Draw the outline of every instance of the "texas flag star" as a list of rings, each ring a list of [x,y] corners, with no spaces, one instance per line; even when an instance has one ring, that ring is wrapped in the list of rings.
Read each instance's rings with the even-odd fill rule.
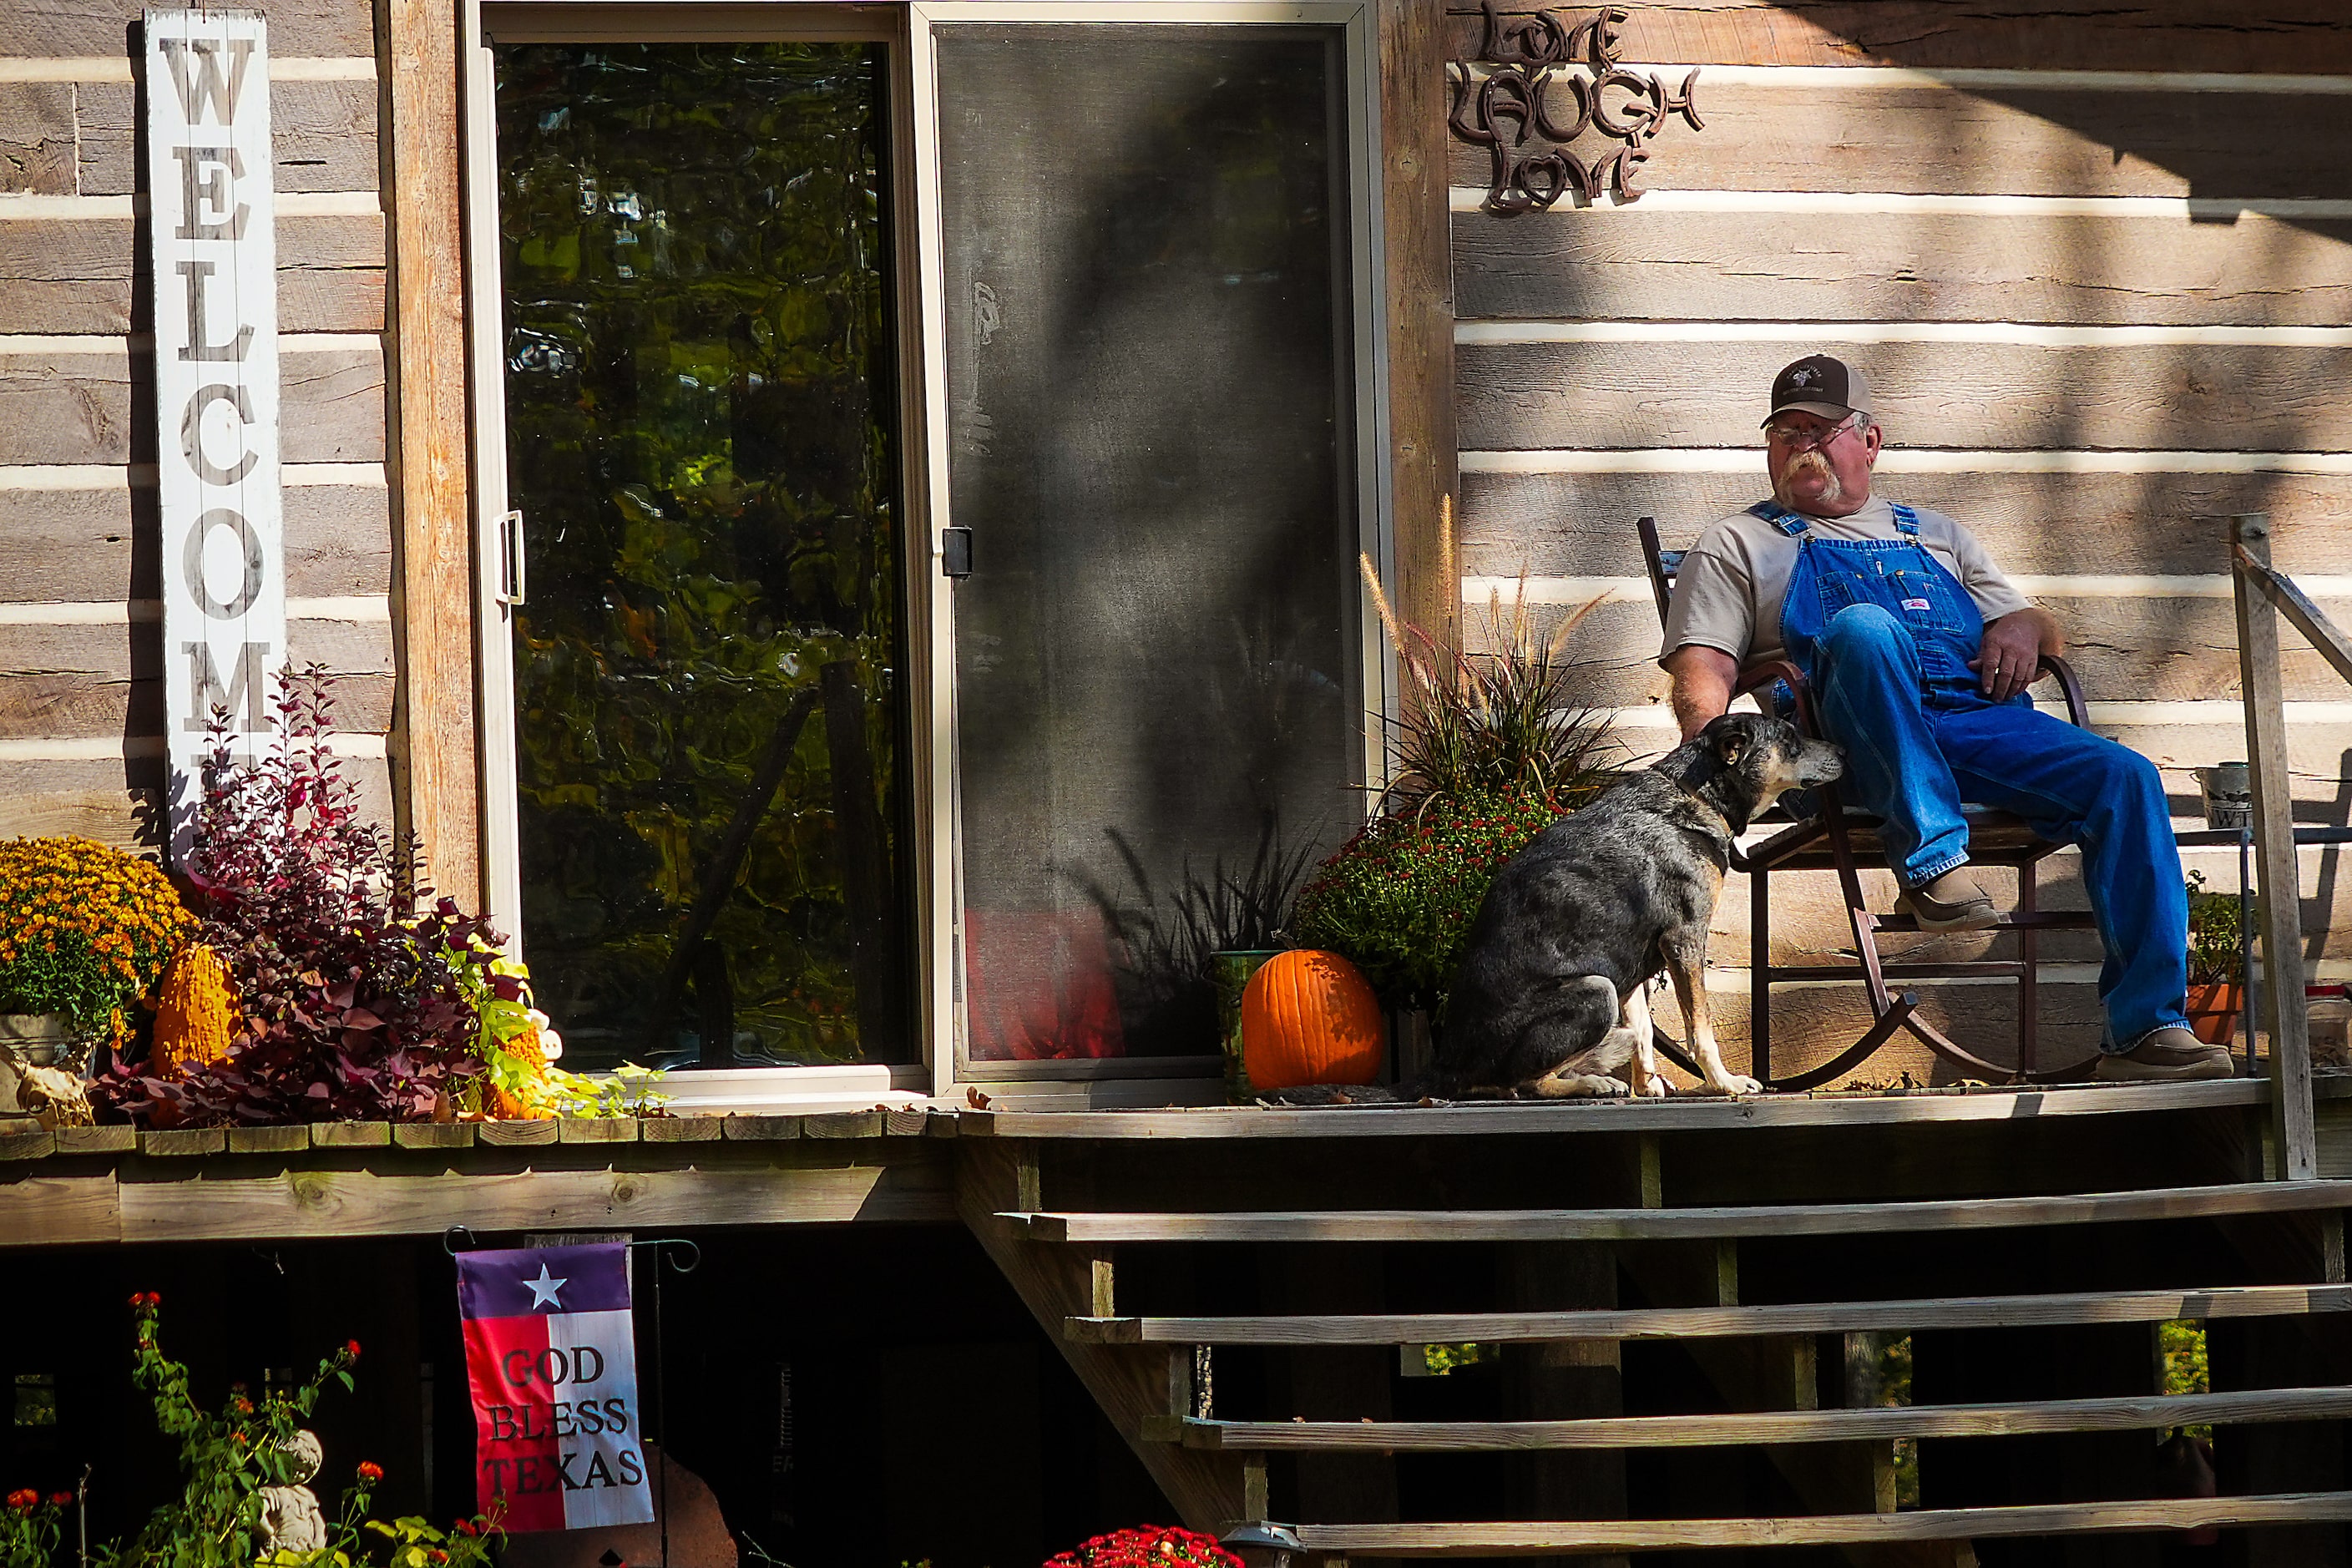
[[[520,1281],[533,1295],[532,1307],[551,1306],[561,1309],[562,1305],[557,1293],[568,1280],[562,1278],[551,1278],[548,1267],[542,1261],[538,1279]]]

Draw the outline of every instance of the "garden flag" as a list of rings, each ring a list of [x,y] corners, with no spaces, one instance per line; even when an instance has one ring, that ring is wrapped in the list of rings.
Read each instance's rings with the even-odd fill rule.
[[[626,1247],[614,1243],[514,1250],[484,1250],[457,1254],[459,1302],[478,1432],[478,1495],[482,1511],[499,1508],[502,1528],[514,1532],[644,1523],[654,1520],[639,1415]]]

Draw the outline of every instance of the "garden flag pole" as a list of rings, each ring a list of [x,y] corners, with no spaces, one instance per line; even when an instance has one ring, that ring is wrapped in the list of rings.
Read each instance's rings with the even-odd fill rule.
[[[511,1532],[644,1523],[654,1521],[637,1392],[626,1245],[607,1244],[456,1253],[462,1326],[478,1431],[478,1494],[482,1512],[499,1511],[501,1527]]]

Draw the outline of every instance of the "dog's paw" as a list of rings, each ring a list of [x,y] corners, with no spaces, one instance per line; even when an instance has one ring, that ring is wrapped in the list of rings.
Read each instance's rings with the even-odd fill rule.
[[[1670,1087],[1664,1076],[1659,1074],[1652,1074],[1633,1092],[1636,1098],[1666,1098],[1670,1093]]]
[[[1738,1074],[1727,1074],[1720,1079],[1711,1079],[1703,1086],[1701,1092],[1720,1096],[1738,1097],[1757,1095],[1763,1092],[1763,1085],[1754,1078]]]

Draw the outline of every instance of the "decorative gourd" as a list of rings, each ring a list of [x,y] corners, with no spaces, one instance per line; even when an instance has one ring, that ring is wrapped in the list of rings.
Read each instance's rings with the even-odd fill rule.
[[[531,1026],[502,1042],[502,1049],[522,1062],[531,1072],[533,1083],[519,1095],[492,1086],[492,1115],[499,1120],[537,1120],[552,1118],[554,1112],[535,1098],[532,1089],[542,1085],[551,1058],[561,1056],[561,1040],[546,1014],[533,1008],[529,1015]]]
[[[1265,962],[1252,978],[1241,1001],[1244,1066],[1252,1089],[1265,1090],[1318,1084],[1362,1085],[1375,1081],[1385,1056],[1385,1022],[1373,991],[1354,965],[1336,952],[1294,949]]]
[[[224,966],[208,944],[191,942],[173,957],[161,987],[152,1045],[153,1062],[163,1075],[174,1074],[183,1065],[214,1062],[226,1056],[231,1035],[232,1005]]]

